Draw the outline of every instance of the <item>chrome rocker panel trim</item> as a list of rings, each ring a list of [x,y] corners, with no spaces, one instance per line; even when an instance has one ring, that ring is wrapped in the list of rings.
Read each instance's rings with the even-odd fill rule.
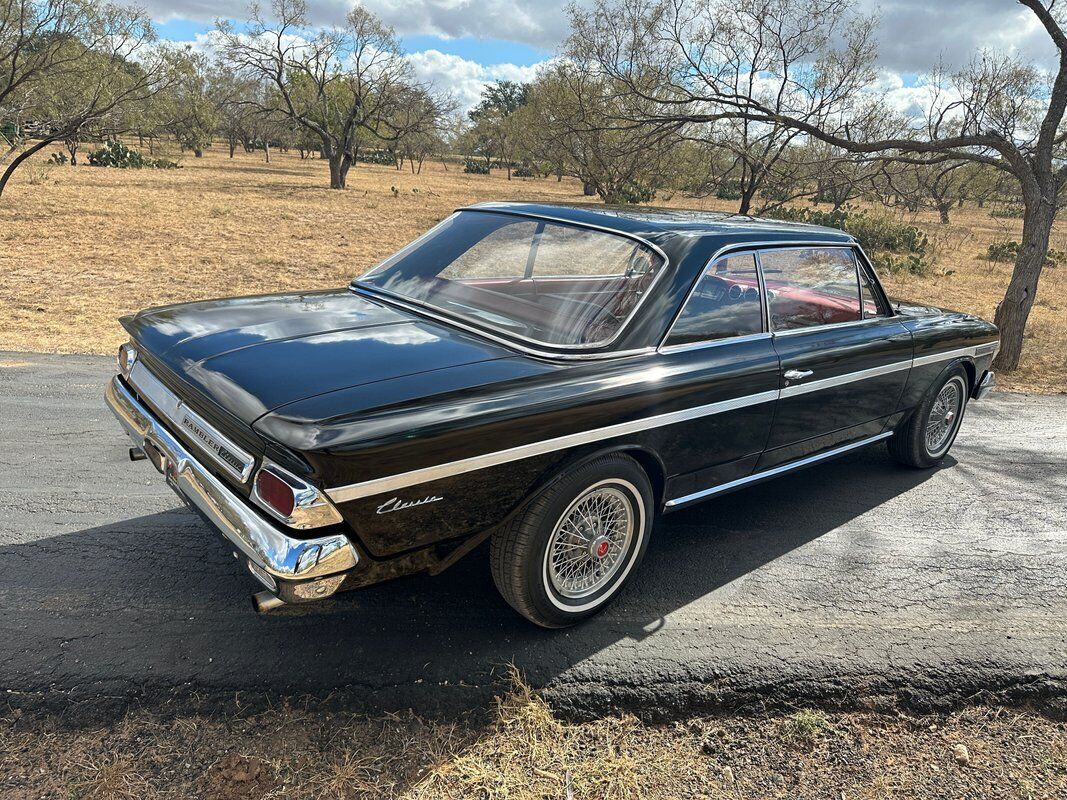
[[[665,503],[665,509],[675,509],[684,505],[744,486],[750,483],[773,477],[829,459],[888,438],[894,434],[889,431],[791,462],[757,473],[671,500]]]
[[[358,562],[358,555],[346,536],[338,534],[307,540],[292,538],[263,519],[221,481],[210,473],[133,395],[116,375],[105,389],[105,400],[137,448],[154,447],[169,461],[169,482],[254,564],[276,578],[301,580],[335,574],[354,568]]]

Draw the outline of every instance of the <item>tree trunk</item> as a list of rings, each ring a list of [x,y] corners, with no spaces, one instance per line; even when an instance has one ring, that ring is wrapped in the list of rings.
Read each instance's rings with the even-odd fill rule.
[[[33,155],[46,147],[59,137],[45,138],[32,147],[24,151],[11,161],[0,178],[0,197],[1,197],[11,176],[20,165]]]
[[[752,200],[755,194],[755,187],[750,187],[751,188],[742,191],[739,207],[738,214],[743,215],[750,215]]]
[[[583,196],[593,196],[597,194],[597,190],[593,183],[584,180],[583,185]]]
[[[264,140],[263,146],[265,158],[265,162],[269,164],[270,162],[270,146],[268,141]]]
[[[194,151],[194,157],[197,158],[202,158],[203,156],[203,150],[200,148],[194,148],[193,153]]]
[[[228,140],[229,156],[230,159],[234,159],[237,142],[235,137],[231,135]]]
[[[944,203],[939,203],[937,207],[939,212],[940,224],[946,225],[950,224],[949,212],[951,207],[951,202],[942,202]]]
[[[345,175],[342,169],[342,155],[332,155],[328,158],[330,171],[330,189],[345,189]]]
[[[999,353],[994,361],[994,368],[1007,372],[1015,370],[1020,362],[1027,319],[1035,300],[1039,281],[1047,256],[1052,226],[1055,216],[1055,191],[1035,192],[1024,194],[1024,211],[1022,241],[1008,287],[1003,300],[997,307],[994,320],[1000,330],[1001,344]]]

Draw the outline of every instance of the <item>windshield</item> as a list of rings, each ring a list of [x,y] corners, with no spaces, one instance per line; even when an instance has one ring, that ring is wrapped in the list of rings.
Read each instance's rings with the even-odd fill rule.
[[[362,277],[360,282],[518,337],[549,345],[570,347],[605,344],[617,334],[662,266],[662,258],[648,246],[623,236],[584,227],[508,214],[460,211]]]

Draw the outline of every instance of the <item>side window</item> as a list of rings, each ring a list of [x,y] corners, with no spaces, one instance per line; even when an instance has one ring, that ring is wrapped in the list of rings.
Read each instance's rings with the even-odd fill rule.
[[[827,247],[773,250],[761,251],[760,256],[768,297],[771,329],[779,331],[861,320],[861,309],[856,264],[851,249]]]
[[[750,252],[721,258],[712,263],[705,271],[671,330],[666,344],[673,345],[709,341],[762,332],[763,328],[758,276],[754,257]]]
[[[871,280],[867,270],[860,266],[859,271],[860,290],[864,319],[885,316],[877,300],[877,295],[871,283]]]

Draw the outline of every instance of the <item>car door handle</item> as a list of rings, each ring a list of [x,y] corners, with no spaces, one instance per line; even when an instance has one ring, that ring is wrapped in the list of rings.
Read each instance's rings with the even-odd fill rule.
[[[784,372],[783,377],[789,381],[795,381],[804,379],[813,375],[813,370],[802,370],[792,369]]]

